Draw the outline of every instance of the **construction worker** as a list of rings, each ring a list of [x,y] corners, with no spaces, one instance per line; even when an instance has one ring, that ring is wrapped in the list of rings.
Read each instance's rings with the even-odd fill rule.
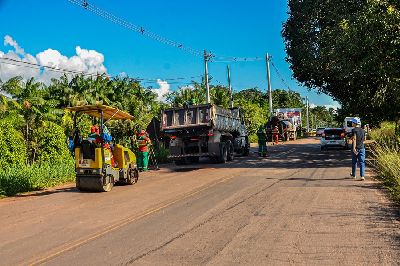
[[[88,140],[93,143],[97,146],[99,146],[101,142],[100,135],[100,130],[98,125],[92,125],[90,131],[90,133],[88,137]]]
[[[148,169],[149,151],[149,147],[151,144],[151,142],[145,130],[141,130],[137,137],[138,149],[138,166],[139,170],[143,171],[147,171]]]
[[[267,139],[265,130],[264,126],[260,126],[257,132],[258,141],[259,151],[259,156],[261,156],[266,157],[267,153]]]
[[[279,131],[278,126],[275,126],[273,129],[272,133],[273,135],[273,139],[275,143],[275,145],[277,145],[279,141]]]

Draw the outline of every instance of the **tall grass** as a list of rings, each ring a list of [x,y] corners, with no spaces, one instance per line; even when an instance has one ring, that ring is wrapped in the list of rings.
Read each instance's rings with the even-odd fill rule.
[[[0,169],[0,195],[11,196],[18,193],[39,190],[73,181],[75,177],[74,163],[72,159],[64,163],[43,163],[39,165],[26,166],[15,168]]]
[[[375,140],[375,144],[373,145],[371,150],[373,158],[372,163],[376,170],[379,176],[382,180],[384,184],[390,191],[394,199],[400,202],[400,138],[396,135],[395,131],[395,127],[394,123],[387,123],[382,123],[381,128],[373,131],[370,134],[371,139]]]

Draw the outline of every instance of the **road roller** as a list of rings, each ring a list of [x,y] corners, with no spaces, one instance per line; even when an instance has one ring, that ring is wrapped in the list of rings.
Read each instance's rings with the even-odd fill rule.
[[[81,191],[92,191],[107,192],[112,190],[114,184],[120,184],[133,185],[138,181],[139,173],[137,166],[135,154],[129,149],[121,145],[112,143],[112,138],[104,124],[111,120],[119,120],[134,119],[130,114],[113,107],[102,105],[87,105],[67,108],[69,111],[74,112],[74,128],[72,138],[75,158],[76,178],[76,187]],[[77,119],[83,114],[89,115],[94,120],[98,121],[92,126],[90,136],[83,139],[77,126]]]

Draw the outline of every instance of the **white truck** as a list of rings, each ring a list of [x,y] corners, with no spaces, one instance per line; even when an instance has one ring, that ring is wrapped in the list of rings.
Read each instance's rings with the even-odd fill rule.
[[[357,117],[346,117],[344,120],[343,127],[345,131],[346,136],[352,135],[351,134],[354,127],[352,125],[352,120]]]

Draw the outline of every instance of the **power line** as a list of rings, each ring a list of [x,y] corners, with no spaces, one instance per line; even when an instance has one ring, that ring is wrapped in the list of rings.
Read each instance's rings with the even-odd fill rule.
[[[36,69],[40,70],[44,68],[50,71],[56,72],[63,73],[78,75],[91,76],[91,77],[101,75],[99,74],[91,74],[86,72],[64,69],[51,66],[38,64],[36,63],[19,60],[14,59],[10,58],[2,57],[0,60],[3,60],[7,62],[0,62],[1,63],[6,64],[23,67],[27,67]]]
[[[283,85],[288,88],[288,89],[293,91],[287,83],[283,77],[280,73],[278,69],[275,65],[272,60],[270,61],[272,66],[273,66],[274,70],[280,79]]]
[[[117,17],[114,15],[95,6],[87,1],[83,0],[67,0],[70,2],[77,5],[82,7],[87,10],[114,23],[152,39],[165,44],[179,49],[187,52],[193,55],[198,57],[202,56],[202,51],[192,48],[183,44],[161,36],[148,30],[141,26],[136,25],[125,20]]]
[[[116,16],[104,10],[99,8],[85,0],[68,0],[69,2],[79,6],[92,13],[116,24],[123,27],[159,42],[179,49],[198,57],[203,57],[203,51],[187,46],[180,42],[169,39],[150,31],[146,29],[142,26],[136,25],[130,22]],[[242,62],[249,62],[262,61],[264,57],[217,57],[213,54],[209,54],[210,56],[209,60],[213,62],[219,63]]]
[[[216,58],[211,60],[212,62],[221,63],[226,63],[243,62],[253,62],[262,61],[265,59],[261,57],[214,57]]]
[[[19,60],[14,59],[10,58],[2,57],[0,60],[0,64],[4,64],[16,66],[21,67],[25,67],[39,70],[46,69],[53,72],[68,74],[77,75],[81,75],[91,77],[96,77],[102,75],[106,73],[100,74],[93,74],[85,72],[78,71],[59,68],[51,66],[38,64],[36,63]],[[151,82],[155,83],[159,81],[174,81],[195,79],[203,76],[199,75],[197,76],[192,76],[187,78],[183,77],[169,78],[164,79],[160,78],[132,78],[132,79],[140,82],[144,81],[145,82]],[[111,78],[115,78],[119,76],[112,76],[106,75],[106,77]],[[172,82],[168,82],[168,84],[175,84]]]

